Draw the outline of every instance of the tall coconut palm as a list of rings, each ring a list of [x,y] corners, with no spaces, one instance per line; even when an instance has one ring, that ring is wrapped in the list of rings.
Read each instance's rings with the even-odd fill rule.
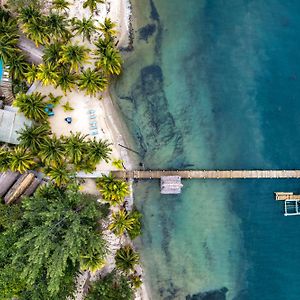
[[[25,75],[26,79],[29,84],[31,84],[36,80],[37,74],[37,67],[33,64],[29,65],[28,65],[26,74]]]
[[[67,91],[70,91],[76,87],[77,76],[76,73],[70,71],[66,69],[61,69],[60,71],[56,85],[56,87],[60,87],[64,93],[65,95]]]
[[[87,95],[94,96],[99,92],[101,92],[106,88],[107,84],[107,80],[103,75],[101,72],[88,68],[87,70],[83,71],[81,75],[79,76],[78,85],[80,90],[84,90],[85,91]]]
[[[44,103],[45,96],[42,96],[40,92],[35,92],[29,95],[22,93],[18,94],[13,104],[19,108],[24,114],[27,118],[31,119],[38,122],[40,121],[44,121],[47,119],[47,115],[45,111],[46,105],[45,101]]]
[[[10,17],[7,19],[3,17],[0,16],[0,35],[7,35],[9,36],[14,35],[18,35],[18,28],[16,19],[10,18]]]
[[[71,37],[71,34],[68,29],[69,21],[62,15],[55,13],[50,13],[46,18],[45,25],[47,28],[49,35],[53,38],[57,40],[61,40],[59,39],[65,40]]]
[[[40,20],[36,22],[32,22],[28,23],[23,26],[23,30],[27,37],[28,38],[34,42],[37,47],[41,45],[46,45],[50,43],[50,36],[46,26],[45,25],[45,21],[44,19],[40,19]]]
[[[122,180],[116,179],[110,174],[109,176],[104,175],[97,180],[97,186],[104,200],[108,202],[109,204],[113,206],[122,204],[125,198],[125,197],[129,195],[129,188],[127,183]]]
[[[10,59],[9,57],[8,61],[10,77],[14,80],[23,80],[26,76],[26,72],[27,74],[29,64],[26,61],[24,55],[20,54],[16,55],[13,55]]]
[[[4,172],[8,170],[10,167],[10,157],[11,159],[10,153],[8,148],[3,146],[3,147],[0,148],[0,172]]]
[[[96,63],[96,67],[100,69],[100,68],[104,70],[106,73],[111,74],[120,75],[121,71],[122,60],[119,51],[115,48],[110,46],[106,48],[104,53],[100,56],[100,58]]]
[[[64,0],[53,0],[52,3],[52,8],[58,11],[65,11],[69,10],[70,3],[68,1]]]
[[[59,62],[62,63],[66,64],[70,64],[70,70],[78,70],[80,66],[88,61],[89,57],[88,55],[89,49],[81,45],[77,45],[67,44],[69,45],[62,46],[61,55]]]
[[[89,142],[89,156],[90,160],[96,163],[100,162],[102,160],[109,162],[110,158],[109,156],[112,150],[110,147],[112,145],[106,140],[101,140],[97,141],[95,138]]]
[[[93,44],[96,46],[96,50],[93,52],[97,55],[101,56],[106,53],[105,52],[108,47],[113,47],[113,45],[112,40],[105,38],[99,37],[97,41]]]
[[[45,164],[49,166],[54,165],[58,165],[62,163],[65,159],[66,152],[65,151],[65,147],[63,141],[55,136],[50,137],[47,137],[41,145],[40,150],[38,154],[41,159]]]
[[[43,85],[49,85],[53,84],[53,85],[57,84],[58,79],[59,77],[58,66],[53,64],[54,63],[44,63],[46,64],[41,64],[38,66],[37,75],[37,79],[41,81]]]
[[[139,258],[140,260],[139,254],[133,250],[133,248],[129,245],[127,245],[117,250],[115,257],[116,267],[121,271],[127,274],[133,271],[135,266],[139,263]]]
[[[60,162],[56,164],[56,163],[50,165],[45,169],[46,173],[50,178],[52,180],[53,180],[56,185],[60,187],[65,186],[69,183],[71,179],[71,175],[70,170],[67,169],[66,165]]]
[[[49,63],[57,64],[60,58],[62,44],[58,42],[55,42],[50,44],[45,47],[44,52],[43,58],[44,62]]]
[[[35,162],[32,153],[27,150],[27,149],[20,146],[18,146],[11,152],[10,157],[10,169],[13,171],[23,173],[31,169],[35,164]]]
[[[19,9],[19,15],[18,17],[20,21],[24,24],[27,24],[31,22],[39,22],[42,17],[42,15],[40,11],[36,8],[31,5],[27,6],[26,6]]]
[[[76,33],[78,35],[82,35],[83,40],[84,42],[85,38],[90,42],[91,38],[91,35],[96,31],[96,27],[93,22],[92,17],[88,18],[83,17],[83,19],[81,20],[75,18],[73,21],[73,29]]]
[[[131,217],[129,213],[124,209],[122,209],[118,211],[113,213],[112,216],[112,222],[109,226],[109,229],[113,231],[117,236],[119,236],[123,235],[125,231],[129,231],[133,229],[133,226],[135,222],[135,219]]]
[[[88,148],[88,144],[89,143],[85,142],[85,137],[86,139],[87,135],[83,135],[79,133],[71,133],[71,135],[70,136],[65,138],[65,146],[66,152],[72,163],[77,164],[82,160]]]
[[[86,0],[83,4],[83,8],[89,8],[92,14],[96,9],[97,7],[97,4],[101,4],[105,3],[105,0]]]
[[[105,38],[111,39],[114,38],[117,33],[116,28],[115,30],[116,24],[112,22],[110,18],[105,18],[104,23],[100,24],[100,31],[104,34]]]
[[[80,269],[84,271],[87,270],[92,271],[90,272],[95,272],[98,270],[102,269],[105,265],[105,260],[102,253],[98,252],[94,251],[96,252],[93,252],[83,255],[80,256]]]
[[[5,63],[7,63],[10,58],[21,52],[16,48],[16,47],[19,37],[19,36],[14,34],[12,35],[0,35],[0,59]]]
[[[30,126],[26,125],[25,126],[19,133],[18,139],[21,147],[30,149],[33,153],[37,153],[38,152],[40,148],[42,143],[44,142],[46,137],[51,133],[50,128],[48,124],[44,124],[40,125],[34,125]]]

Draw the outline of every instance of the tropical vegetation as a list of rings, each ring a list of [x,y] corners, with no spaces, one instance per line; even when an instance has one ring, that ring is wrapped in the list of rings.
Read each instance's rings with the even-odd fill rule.
[[[139,263],[139,254],[133,250],[132,246],[128,245],[125,245],[125,246],[118,249],[115,256],[115,260],[117,269],[118,269],[126,274],[128,274],[134,271],[135,266]]]

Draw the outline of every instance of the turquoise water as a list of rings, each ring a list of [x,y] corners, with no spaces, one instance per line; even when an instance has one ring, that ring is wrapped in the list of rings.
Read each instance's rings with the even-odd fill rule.
[[[3,63],[1,59],[0,61],[0,82],[2,80],[3,70]]]
[[[300,130],[298,113],[300,108],[299,66],[300,62],[300,22],[299,18],[300,2],[295,0],[248,0],[208,1],[192,0],[188,1],[174,0],[140,0],[133,3],[136,16],[134,52],[126,55],[125,72],[115,88],[119,104],[146,168],[217,168],[221,169],[256,168],[299,168]],[[140,248],[153,300],[185,299],[189,295],[217,290],[219,294],[209,295],[204,299],[224,299],[223,287],[227,288],[226,299],[245,300],[300,300],[300,264],[298,230],[300,218],[282,216],[282,204],[274,202],[273,191],[287,191],[300,192],[299,180],[265,180],[199,181],[184,181],[183,193],[178,196],[160,196],[158,182],[145,182],[136,184],[135,194],[137,206],[144,212],[144,232],[140,242]]]

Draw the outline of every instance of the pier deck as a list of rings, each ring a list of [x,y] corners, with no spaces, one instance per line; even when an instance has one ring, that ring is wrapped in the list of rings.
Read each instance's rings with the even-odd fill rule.
[[[125,171],[112,171],[113,175],[119,178],[134,179],[159,179],[164,176],[179,176],[185,179],[236,179],[257,179],[264,178],[268,179],[275,178],[300,178],[300,170],[177,170],[165,170],[129,171],[123,170]]]

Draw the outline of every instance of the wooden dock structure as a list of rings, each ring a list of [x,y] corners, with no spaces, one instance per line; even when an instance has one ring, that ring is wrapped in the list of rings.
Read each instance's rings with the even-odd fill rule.
[[[178,176],[184,179],[263,179],[296,178],[300,178],[300,170],[141,170],[131,171],[123,170],[121,171],[112,171],[113,175],[118,178],[129,179],[159,179],[165,176]]]

